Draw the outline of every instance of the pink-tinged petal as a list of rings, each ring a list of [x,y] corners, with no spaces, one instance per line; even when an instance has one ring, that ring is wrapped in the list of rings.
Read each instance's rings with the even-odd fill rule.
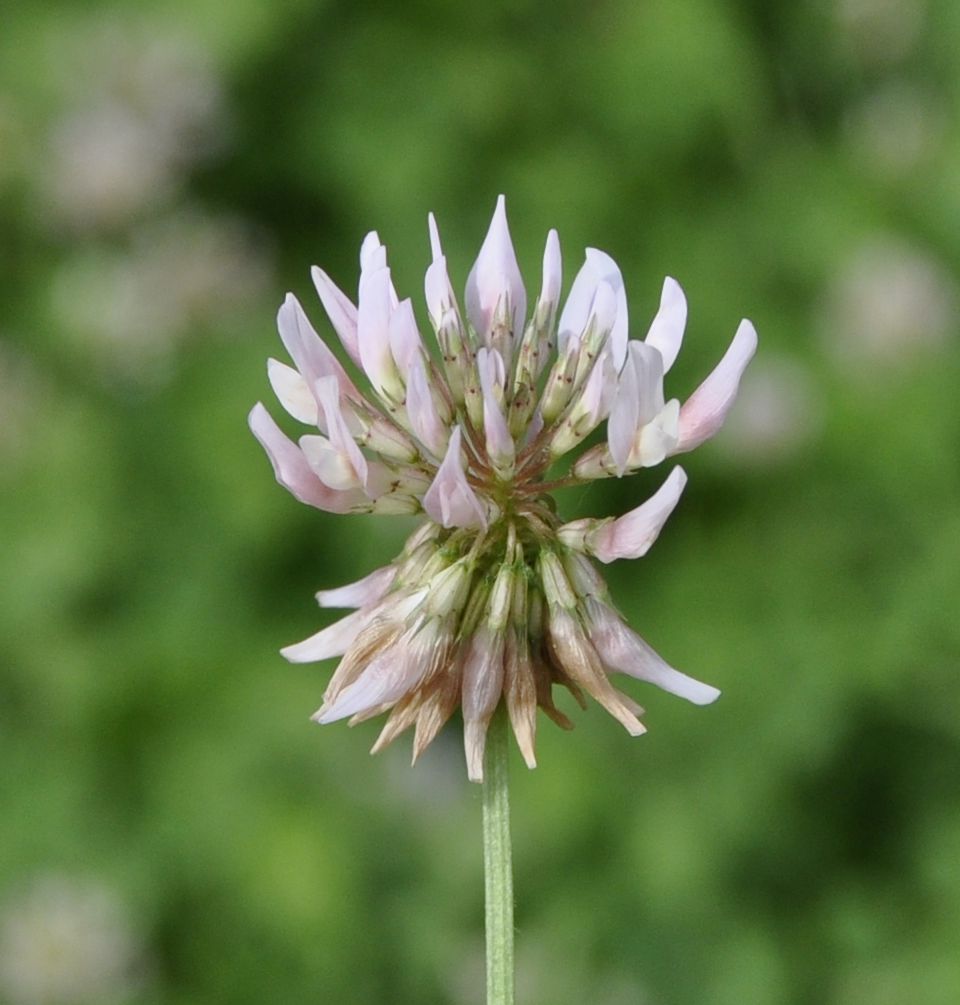
[[[420,358],[424,351],[421,338],[417,326],[411,300],[407,298],[401,302],[391,315],[388,330],[390,348],[393,358],[400,373],[405,382],[414,358]]]
[[[502,392],[506,374],[503,360],[498,351],[479,348],[476,363],[484,404],[483,421],[488,456],[499,466],[508,464],[513,460],[515,452],[514,443],[509,431],[497,394]]]
[[[678,465],[671,473],[660,488],[649,500],[615,520],[603,523],[598,529],[587,535],[586,549],[602,562],[608,563],[618,559],[634,559],[644,556],[656,540],[662,528],[678,502],[687,480],[685,472]]]
[[[558,235],[556,230],[550,230],[547,237],[542,268],[542,285],[538,304],[554,306],[558,302],[560,294],[562,281],[562,261]]]
[[[423,509],[438,523],[444,527],[485,528],[487,521],[484,507],[466,480],[461,455],[461,430],[458,424],[451,433],[446,454],[430,487],[423,497]]]
[[[311,469],[324,484],[332,489],[343,491],[362,488],[362,482],[351,462],[349,457],[335,447],[326,436],[318,435],[306,435],[299,438],[298,444]]]
[[[367,501],[360,491],[341,492],[327,488],[312,470],[302,452],[279,428],[261,403],[256,403],[249,416],[249,424],[252,432],[268,454],[278,482],[300,501],[326,511],[336,513],[345,513],[364,507]]]
[[[465,298],[467,314],[476,331],[483,337],[488,336],[497,308],[505,301],[509,308],[514,336],[518,338],[522,332],[526,313],[526,294],[509,231],[505,208],[505,198],[501,195],[498,199],[493,218],[477,259],[467,279]]]
[[[298,371],[271,357],[268,361],[268,377],[277,398],[286,411],[294,418],[303,423],[314,426],[318,425],[319,411],[316,399],[302,375]]]
[[[324,608],[360,608],[380,600],[386,593],[396,576],[397,570],[393,565],[377,569],[358,581],[336,588],[318,591],[315,596],[319,605]]]
[[[428,215],[428,229],[431,248],[432,260],[434,262],[443,257],[442,248],[438,228],[434,214],[431,211]]]
[[[317,381],[315,387],[318,399],[324,414],[330,443],[346,465],[354,474],[359,485],[366,488],[368,480],[368,467],[366,459],[351,435],[341,408],[339,389],[335,379],[331,377],[324,377]]]
[[[682,406],[679,418],[679,441],[674,451],[678,453],[691,450],[712,436],[718,431],[735,399],[743,372],[755,353],[757,346],[757,334],[751,322],[744,319],[740,324],[733,340],[719,364]]]
[[[357,308],[349,298],[338,288],[324,271],[315,266],[310,271],[318,295],[331,323],[342,345],[355,364],[360,365],[359,348],[357,338]]]
[[[652,683],[667,692],[678,696],[698,705],[705,705],[714,701],[720,694],[719,690],[684,674],[670,666],[641,638],[627,626],[617,614],[604,604],[590,600],[588,605],[591,613],[591,628],[590,637],[603,663],[610,669]]]
[[[442,457],[447,447],[448,430],[441,420],[436,408],[427,378],[426,372],[422,358],[418,356],[413,359],[407,377],[406,410],[415,437],[436,457]]]
[[[342,655],[346,652],[373,617],[373,610],[362,608],[337,621],[301,642],[283,648],[280,652],[290,663],[310,663]]]
[[[663,360],[663,373],[669,372],[680,350],[687,317],[687,304],[685,296],[679,284],[670,277],[666,277],[663,285],[659,309],[652,322],[645,339],[646,344],[659,350]]]
[[[316,380],[322,377],[335,376],[343,394],[356,400],[361,400],[361,395],[335,356],[316,332],[295,296],[288,294],[277,315],[278,330],[284,345],[309,387],[313,387]]]
[[[358,337],[361,365],[374,388],[381,394],[397,394],[401,389],[395,365],[390,350],[389,332],[390,320],[393,309],[391,298],[392,287],[389,269],[383,268],[361,274],[358,314]]]
[[[570,335],[582,335],[594,311],[594,300],[600,283],[606,283],[613,291],[616,305],[615,315],[611,323],[609,340],[614,364],[618,371],[623,366],[626,355],[628,336],[628,311],[625,291],[620,270],[611,257],[602,251],[590,248],[586,252],[585,262],[577,274],[560,317],[558,328],[561,349]]]

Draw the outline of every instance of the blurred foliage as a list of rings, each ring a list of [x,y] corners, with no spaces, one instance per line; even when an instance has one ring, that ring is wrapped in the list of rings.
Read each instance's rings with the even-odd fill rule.
[[[756,322],[762,346],[728,432],[684,462],[692,479],[680,508],[648,558],[609,570],[614,593],[635,626],[674,663],[725,690],[718,705],[701,710],[639,686],[651,733],[632,741],[592,708],[569,736],[543,725],[537,772],[514,771],[514,812],[520,1000],[525,1003],[836,1005],[952,1004],[960,988],[960,742],[956,696],[960,635],[960,436],[957,268],[960,263],[960,6],[947,0],[820,0],[806,5],[676,0],[491,4],[174,0],[138,5],[46,1],[4,8],[0,57],[0,998],[45,1003],[481,1002],[482,898],[478,792],[466,783],[455,725],[411,772],[403,741],[373,762],[365,755],[378,727],[309,726],[328,670],[284,665],[276,649],[320,627],[310,592],[357,577],[395,552],[408,523],[327,516],[300,506],[277,487],[243,420],[252,402],[268,397],[263,358],[278,353],[272,315],[287,287],[313,306],[307,267],[316,261],[352,290],[360,237],[374,226],[389,247],[398,288],[418,296],[428,258],[425,212],[437,212],[453,274],[464,278],[501,190],[531,287],[547,228],[559,228],[569,280],[588,244],[609,250],[625,274],[636,332],[654,312],[663,274],[678,276],[692,305],[688,337],[670,388],[682,396],[712,367],[744,313]],[[11,955],[16,944],[39,945],[55,926],[31,891],[51,877],[110,891],[129,934],[96,944],[129,956],[60,989],[43,975],[70,954]],[[657,473],[564,497],[569,514],[621,512],[659,484]],[[60,900],[62,940],[90,938],[83,895]]]

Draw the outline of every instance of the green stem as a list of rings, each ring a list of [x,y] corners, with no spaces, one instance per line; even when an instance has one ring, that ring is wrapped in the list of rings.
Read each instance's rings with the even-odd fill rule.
[[[514,1005],[514,941],[512,872],[509,809],[508,770],[508,719],[505,706],[502,702],[493,717],[487,734],[482,803],[485,880],[487,1005]]]

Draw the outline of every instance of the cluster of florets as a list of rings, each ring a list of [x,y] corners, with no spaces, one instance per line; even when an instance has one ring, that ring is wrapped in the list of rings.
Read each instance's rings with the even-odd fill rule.
[[[317,430],[292,443],[259,403],[250,414],[251,429],[269,454],[278,480],[299,500],[332,513],[421,513],[427,517],[393,562],[355,583],[316,594],[321,607],[354,608],[354,612],[282,653],[294,663],[342,657],[313,719],[323,724],[350,717],[352,724],[389,712],[374,752],[413,726],[415,760],[459,706],[462,711],[469,778],[481,780],[487,725],[503,700],[523,758],[533,768],[537,707],[565,729],[572,723],[552,702],[553,684],[565,686],[582,705],[588,693],[635,735],[644,732],[638,704],[610,684],[609,673],[623,672],[702,705],[720,693],[672,668],[629,628],[612,605],[592,559],[606,562],[645,555],[680,497],[687,477],[676,466],[653,498],[621,517],[561,523],[549,494],[553,488],[634,472],[696,447],[720,428],[757,343],[753,325],[743,320],[723,360],[684,404],[664,396],[663,379],[679,351],[686,319],[686,299],[674,279],[665,280],[660,306],[643,341],[629,339],[627,302],[620,271],[608,254],[589,248],[560,313],[561,259],[557,232],[547,235],[540,294],[530,315],[501,197],[466,287],[464,315],[450,283],[435,220],[428,218],[433,260],[425,276],[426,305],[439,350],[431,353],[421,337],[410,299],[399,300],[376,232],[363,241],[357,306],[319,269],[312,270],[317,292],[345,352],[369,382],[372,393],[363,393],[311,325],[297,300],[289,294],[278,315],[279,334],[296,368],[270,359],[268,378],[289,415]],[[605,422],[607,436],[558,474],[557,463]]]

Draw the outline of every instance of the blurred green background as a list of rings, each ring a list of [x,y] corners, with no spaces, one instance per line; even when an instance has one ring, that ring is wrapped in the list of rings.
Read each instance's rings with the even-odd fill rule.
[[[323,321],[307,272],[315,262],[353,292],[360,238],[374,227],[388,246],[398,289],[419,301],[428,254],[426,211],[437,212],[456,285],[463,282],[501,191],[531,289],[548,227],[559,228],[568,284],[588,244],[610,251],[625,275],[635,336],[642,336],[667,273],[681,280],[691,305],[686,344],[667,391],[684,398],[717,361],[742,315],[755,321],[762,342],[725,433],[684,461],[691,484],[652,554],[609,569],[613,593],[633,624],[673,663],[725,692],[704,710],[638,685],[650,733],[634,741],[595,706],[568,736],[543,721],[536,772],[514,766],[514,822],[520,1002],[673,1005],[948,1005],[960,1000],[960,706],[960,458],[958,275],[960,260],[960,6],[952,0],[817,0],[809,4],[668,0],[453,5],[437,2],[42,3],[6,4],[0,17],[0,1001],[11,1004],[481,1003],[483,965],[479,790],[466,782],[456,723],[411,771],[407,739],[373,761],[366,754],[379,725],[312,727],[328,667],[286,665],[276,651],[331,620],[312,605],[312,591],[356,578],[393,555],[411,525],[403,520],[331,517],[298,504],[277,486],[244,418],[255,400],[271,401],[264,358],[281,354],[273,314],[289,288]],[[664,469],[566,496],[569,515],[622,513],[659,485]]]

